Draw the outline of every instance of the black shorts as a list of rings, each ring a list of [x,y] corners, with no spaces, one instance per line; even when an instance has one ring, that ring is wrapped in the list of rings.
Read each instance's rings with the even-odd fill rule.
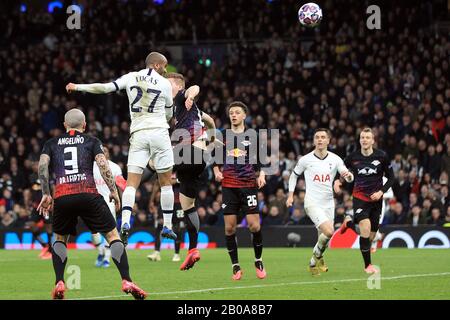
[[[53,224],[53,232],[60,235],[76,235],[76,227],[78,223],[78,217],[80,217],[92,233],[107,233],[116,228],[116,223],[107,204],[102,196],[98,194],[88,193],[69,195],[55,199],[54,203]]]
[[[257,188],[231,188],[223,187],[222,189],[223,209],[224,215],[237,215],[241,213],[245,215],[250,214],[258,214],[257,192]]]
[[[189,163],[185,163],[179,164],[174,166],[173,171],[177,173],[177,178],[180,182],[180,193],[190,198],[196,198],[197,195],[202,184],[202,180],[201,176],[205,169],[206,165],[204,158],[204,152],[202,149],[195,147],[191,145],[191,159]],[[181,150],[180,154],[182,157],[183,153]],[[201,158],[201,164],[199,161]]]
[[[358,224],[361,221],[365,219],[369,219],[371,223],[371,231],[374,232],[378,231],[379,227],[379,220],[381,215],[382,207],[382,200],[375,202],[370,202],[364,201],[354,197],[353,202],[354,222]]]

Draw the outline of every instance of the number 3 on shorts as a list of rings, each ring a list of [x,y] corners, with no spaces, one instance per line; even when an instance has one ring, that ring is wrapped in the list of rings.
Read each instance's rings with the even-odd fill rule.
[[[253,207],[257,206],[257,204],[256,195],[249,195],[248,197],[247,195],[248,207]]]

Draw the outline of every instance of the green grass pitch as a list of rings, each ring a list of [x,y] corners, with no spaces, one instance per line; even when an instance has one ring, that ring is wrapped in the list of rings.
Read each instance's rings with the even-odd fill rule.
[[[325,259],[331,271],[313,278],[306,269],[311,253],[311,249],[289,248],[272,248],[264,250],[263,257],[268,275],[265,280],[256,279],[253,263],[253,249],[239,249],[240,262],[244,273],[241,281],[232,281],[230,261],[226,249],[215,249],[201,250],[201,259],[195,267],[188,271],[179,271],[180,262],[171,262],[173,250],[163,250],[161,262],[149,262],[145,256],[152,251],[144,250],[134,250],[128,252],[132,279],[140,286],[149,293],[148,299],[168,299],[172,300],[207,299],[269,300],[306,299],[450,299],[450,251],[443,249],[397,249],[379,250],[373,255],[372,262],[381,268],[380,289],[368,289],[367,282],[368,276],[363,272],[361,256],[359,250],[330,250],[326,252]],[[54,281],[54,276],[51,260],[44,261],[37,258],[38,251],[12,251],[0,250],[0,299],[50,299],[50,294]],[[113,264],[109,269],[100,269],[93,266],[97,251],[85,251],[69,250],[69,258],[67,266],[75,265],[80,267],[80,289],[69,290],[66,295],[66,299],[133,299],[120,291],[121,284],[118,272]],[[182,259],[187,252],[182,249]],[[66,280],[69,275],[66,271]]]

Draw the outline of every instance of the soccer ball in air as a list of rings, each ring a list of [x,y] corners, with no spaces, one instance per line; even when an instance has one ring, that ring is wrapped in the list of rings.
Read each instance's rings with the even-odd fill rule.
[[[322,19],[322,11],[320,7],[316,4],[314,3],[309,3],[302,5],[298,12],[298,18],[300,22],[303,26],[310,27],[315,27],[319,24]]]

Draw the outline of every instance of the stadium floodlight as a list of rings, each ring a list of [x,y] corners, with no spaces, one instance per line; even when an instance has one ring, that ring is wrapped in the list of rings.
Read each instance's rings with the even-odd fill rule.
[[[56,7],[60,9],[64,8],[63,7],[63,3],[60,1],[53,1],[48,4],[48,8],[47,8],[49,13],[53,13]]]

